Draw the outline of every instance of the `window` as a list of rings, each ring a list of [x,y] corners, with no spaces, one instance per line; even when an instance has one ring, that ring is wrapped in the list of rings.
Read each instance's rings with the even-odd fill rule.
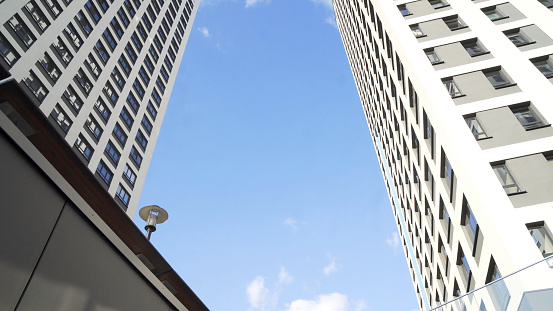
[[[467,41],[461,42],[463,46],[471,57],[474,57],[479,55],[486,54],[487,52],[478,42],[477,40],[469,40],[471,41]]]
[[[443,179],[450,198],[452,198],[452,192],[454,181],[454,172],[450,163],[444,151],[442,149],[441,164],[441,178]]]
[[[128,43],[125,48],[125,50],[130,59],[133,64],[136,62],[137,58],[137,56],[135,52],[130,43]]]
[[[549,59],[547,58],[548,59],[540,60],[532,60],[532,62],[536,67],[546,78],[550,78],[553,77],[553,65]]]
[[[102,179],[108,185],[110,185],[113,175],[113,174],[109,169],[103,160],[101,160],[98,166],[96,171]]]
[[[42,102],[47,95],[48,91],[44,85],[32,71],[30,71],[28,75],[23,80],[26,85],[39,101]]]
[[[112,103],[113,104],[115,104],[116,103],[118,99],[118,95],[114,88],[113,87],[110,82],[106,82],[106,84],[103,89],[103,90],[105,94]]]
[[[127,15],[122,8],[118,10],[118,15],[125,28],[127,28],[130,23],[130,22]]]
[[[534,241],[534,242],[540,251],[544,258],[553,255],[553,240],[549,231],[545,226],[544,222],[540,222],[532,224],[527,224],[528,230]]]
[[[12,29],[27,48],[31,46],[36,40],[35,36],[32,33],[26,24],[24,24],[22,20],[18,14],[15,14],[12,18],[8,20],[8,23],[11,28]]]
[[[75,20],[82,30],[86,37],[87,36],[88,37],[92,31],[93,30],[92,26],[82,11],[80,11],[76,14],[75,19]]]
[[[142,24],[142,23],[138,22],[140,23],[137,26],[138,34],[139,32],[140,36],[144,42],[147,42],[148,34],[144,28]]]
[[[152,27],[152,25],[147,15],[146,14],[145,12],[143,16],[142,15],[142,20],[145,26],[148,31],[151,31]]]
[[[166,33],[168,34],[170,32],[170,28],[166,20],[166,18],[163,18],[162,21],[162,25],[165,32]]]
[[[145,114],[142,119],[141,123],[143,127],[146,131],[150,135],[153,127],[151,123],[148,118],[147,118]]]
[[[507,168],[505,164],[501,164],[493,165],[492,167],[503,188],[508,195],[510,194],[514,194],[522,192],[521,188],[519,187]]]
[[[459,97],[463,95],[462,93],[455,83],[453,79],[454,78],[450,78],[442,80],[444,85],[448,92],[451,97],[454,98]]]
[[[116,123],[115,127],[114,125],[113,133],[114,135],[121,144],[123,146],[124,146],[127,140],[127,136],[126,134],[119,124],[120,123]]]
[[[494,88],[501,88],[503,87],[512,85],[512,84],[506,76],[501,70],[495,70],[493,71],[489,71],[484,73],[487,78]]]
[[[150,78],[142,66],[139,71],[139,75],[142,79],[142,80],[146,86],[149,84]]]
[[[152,73],[154,69],[154,66],[149,56],[147,54],[144,60],[144,63],[148,69],[149,72]]]
[[[111,112],[107,107],[105,103],[101,97],[98,97],[97,101],[96,101],[94,106],[96,110],[104,120],[105,121],[107,121],[109,118],[111,114]]]
[[[141,51],[143,46],[141,41],[136,33],[136,32],[131,35],[131,39],[139,52]]]
[[[57,37],[57,38],[52,45],[52,46],[57,53],[60,57],[63,62],[67,65],[69,64],[73,57],[73,56],[69,51],[67,47],[60,37]]]
[[[116,34],[116,35],[119,39],[123,36],[124,32],[123,29],[115,17],[114,17],[110,23],[113,30]]]
[[[109,29],[106,29],[103,34],[103,36],[106,42],[112,51],[114,50],[117,44],[117,43],[113,37]]]
[[[114,163],[117,164],[120,158],[120,154],[119,152],[114,146],[110,140],[107,144],[106,147],[105,152]]]
[[[13,66],[17,61],[20,57],[20,55],[15,51],[13,47],[1,33],[0,35],[0,54],[9,66]]]
[[[134,146],[133,146],[130,152],[130,156],[132,160],[136,163],[139,168],[140,166],[142,161],[142,157],[139,153]]]
[[[126,75],[128,77],[131,71],[131,67],[129,65],[124,55],[121,55],[118,61],[120,66],[124,71],[124,72]]]
[[[148,142],[146,138],[142,132],[141,130],[138,130],[136,137],[136,140],[142,148],[144,150],[146,149]]]
[[[488,138],[488,136],[485,132],[478,120],[477,121],[476,115],[471,115],[473,116],[469,116],[465,117],[465,120],[474,137],[478,140]]]
[[[99,139],[103,131],[103,130],[98,123],[91,114],[89,116],[85,123],[86,128],[88,128],[94,137],[94,138]]]
[[[426,50],[425,52],[428,59],[430,60],[431,64],[438,64],[443,63],[438,56],[434,50],[435,49],[430,49],[432,50]]]
[[[467,282],[470,275],[471,270],[466,257],[459,243],[458,250],[458,254],[457,265],[462,267],[459,270],[464,277]]]
[[[147,108],[147,110],[154,120],[155,120],[157,115],[157,111],[151,102],[152,101],[148,101]]]
[[[429,0],[429,2],[434,9],[437,9],[442,8],[448,6],[448,4],[441,0]]]
[[[421,29],[420,28],[418,24],[414,24],[416,25],[411,25],[410,28],[412,32],[415,36],[417,38],[424,37],[425,35]]]
[[[67,37],[72,43],[75,49],[75,50],[79,50],[82,45],[84,42],[80,36],[71,22],[70,22],[64,30],[64,32]]]
[[[145,90],[144,89],[142,85],[138,80],[139,79],[135,79],[134,84],[133,82],[133,87],[136,92],[141,99],[144,97]]]
[[[76,140],[74,145],[87,161],[87,163],[90,159],[94,151],[91,146],[82,135],[79,135]]]
[[[121,119],[125,122],[126,126],[130,129],[131,128],[134,121],[133,119],[126,108],[124,107],[121,111],[120,115]]]
[[[159,88],[162,94],[163,94],[166,88],[164,83],[163,82],[159,76],[156,80],[156,84]]]
[[[67,133],[72,125],[72,121],[70,120],[68,116],[59,104],[56,104],[52,111],[50,115],[52,117],[65,133]]]
[[[58,80],[61,75],[61,72],[50,56],[49,56],[46,52],[40,60],[39,58],[39,62],[44,70],[45,70],[50,78],[55,82]]]
[[[130,0],[125,0],[124,3],[124,5],[129,13],[132,19],[136,13],[136,12],[134,8],[130,2],[128,1]]]
[[[117,86],[120,90],[124,87],[125,83],[125,81],[118,68],[116,67],[114,67],[113,72],[112,70],[111,76],[113,80]]]
[[[470,237],[470,241],[474,243],[477,233],[477,229],[478,225],[476,220],[466,199],[464,199],[463,210],[462,222],[461,224],[465,226],[466,231]]]
[[[92,18],[95,24],[99,24],[98,23],[101,18],[101,16],[95,5],[93,4],[91,0],[90,0],[85,3],[85,6],[87,10]]]
[[[76,75],[75,73],[75,80],[78,82],[85,94],[86,95],[88,95],[92,89],[93,86],[91,82],[82,69],[79,69],[77,73]]]
[[[169,56],[170,56],[172,61],[175,61],[176,57],[175,53],[174,52],[172,47],[170,45],[168,50],[168,52],[167,50]]]
[[[128,165],[126,165],[123,172],[123,175],[130,184],[134,186],[136,179],[136,175]]]
[[[166,56],[164,60],[165,65],[166,65],[169,72],[171,72],[173,67],[172,63],[171,62],[167,56]]]
[[[167,38],[162,28],[160,28],[162,27],[158,28],[158,34],[162,42],[166,42],[167,40]]]
[[[539,128],[545,125],[544,123],[531,108],[530,106],[525,106],[521,107],[510,107],[513,113],[521,124],[526,130],[530,130],[534,129]]]
[[[149,52],[152,57],[153,60],[156,64],[159,58],[159,56],[156,50],[151,46],[149,49]]]
[[[130,199],[130,195],[129,194],[124,187],[120,184],[119,184],[116,194],[117,198],[119,198],[125,206],[129,206],[128,205]]]
[[[34,0],[33,1],[29,1],[25,6],[26,9],[38,26],[41,31],[43,32],[50,24],[48,20],[44,14],[36,4]]]
[[[161,98],[157,90],[154,88],[152,92],[152,97],[158,106],[158,108],[161,103]]]
[[[100,40],[98,40],[94,47],[96,51],[100,57],[104,64],[106,64],[109,59],[110,56],[108,52],[103,44]]]
[[[83,102],[74,89],[71,85],[68,85],[67,89],[63,92],[62,98],[78,113],[83,105]]]
[[[137,9],[140,7],[141,3],[140,1],[142,0],[132,0],[132,1]]]
[[[100,6],[100,7],[104,13],[108,10],[109,6],[108,2],[105,0],[97,0],[97,1]]]
[[[54,0],[45,0],[44,2],[54,17],[56,17],[60,15],[62,11],[62,9],[60,5]]]
[[[130,92],[127,98],[127,102],[128,102],[132,109],[136,114],[137,110],[138,112],[139,104],[137,100],[134,95]]]
[[[521,33],[519,29],[509,32],[505,32],[505,34],[510,41],[516,46],[518,47],[526,45],[533,43],[522,33]]]
[[[496,8],[495,6],[491,7],[490,7],[482,9],[483,13],[492,21],[494,21],[506,18],[506,16],[502,15]]]
[[[159,38],[156,34],[154,37],[154,43],[158,51],[161,52],[163,48],[163,45],[159,39]]]
[[[538,0],[541,4],[548,8],[552,8],[553,6],[553,0]]]
[[[85,64],[93,75],[95,79],[98,78],[101,72],[101,67],[100,67],[91,52],[85,60]]]
[[[466,27],[462,21],[458,16],[450,16],[452,17],[443,18],[443,20],[447,27],[452,31],[464,28]]]

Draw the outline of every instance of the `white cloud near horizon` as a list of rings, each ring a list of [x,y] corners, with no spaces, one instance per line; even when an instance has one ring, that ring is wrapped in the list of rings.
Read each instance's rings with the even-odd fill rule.
[[[314,300],[309,300],[301,299],[295,300],[288,304],[286,311],[350,311],[350,304],[346,295],[335,292],[327,295],[320,295]]]
[[[386,238],[386,244],[387,244],[393,248],[396,249],[398,248],[400,243],[399,238],[399,236],[397,232],[393,232],[392,235],[392,237]]]
[[[328,256],[331,260],[331,262],[325,267],[324,267],[323,271],[325,275],[329,275],[337,270],[337,268],[336,263],[334,257],[333,259],[330,255]]]
[[[271,0],[246,0],[245,3],[245,7],[247,8],[252,7],[258,4],[265,3],[269,4]]]
[[[210,36],[209,30],[205,27],[201,27],[197,29],[202,33],[203,36],[207,38],[207,37],[211,37]]]
[[[247,287],[246,292],[248,296],[248,300],[250,304],[249,310],[269,311],[274,309],[278,300],[278,295],[267,288],[264,284],[265,281],[263,277],[257,276]]]
[[[281,267],[279,275],[279,279],[278,284],[289,284],[293,282],[294,278],[288,273],[284,267]]]

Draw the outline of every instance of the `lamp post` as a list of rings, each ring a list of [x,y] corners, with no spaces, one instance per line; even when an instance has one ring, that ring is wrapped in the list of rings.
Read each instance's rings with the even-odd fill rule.
[[[156,231],[156,224],[160,224],[164,222],[168,219],[168,213],[162,208],[156,205],[146,206],[141,208],[139,212],[140,217],[146,222],[145,230],[147,231],[147,239],[150,240],[151,233]]]

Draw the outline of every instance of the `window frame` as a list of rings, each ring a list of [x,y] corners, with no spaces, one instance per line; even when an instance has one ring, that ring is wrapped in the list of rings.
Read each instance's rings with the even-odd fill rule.
[[[492,168],[497,178],[504,190],[508,196],[522,193],[526,193],[519,185],[516,180],[510,172],[504,161],[499,163],[492,164]]]

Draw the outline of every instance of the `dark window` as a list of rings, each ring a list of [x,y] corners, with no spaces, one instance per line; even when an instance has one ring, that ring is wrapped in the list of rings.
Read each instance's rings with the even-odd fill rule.
[[[461,43],[471,57],[474,57],[479,55],[486,54],[487,52],[480,44],[477,40],[472,40],[468,41],[465,41]]]
[[[107,144],[106,147],[105,152],[114,163],[117,164],[120,158],[120,152],[118,151],[110,140]]]
[[[114,50],[117,44],[110,31],[108,30],[110,29],[106,29],[103,34],[103,36],[106,42],[112,51]]]
[[[163,65],[162,65],[160,69],[160,72],[163,77],[166,83],[168,81],[169,77],[169,75],[167,71]]]
[[[74,57],[73,56],[69,51],[67,47],[60,37],[57,37],[52,46],[57,53],[65,64],[68,65],[72,59]]]
[[[141,130],[138,130],[136,137],[136,140],[142,148],[144,150],[146,149],[148,142],[146,138],[142,132]]]
[[[136,62],[137,58],[137,56],[135,52],[130,43],[128,43],[125,48],[125,50],[127,53],[127,54],[131,60],[132,63],[134,64]]]
[[[113,132],[114,135],[121,144],[123,146],[124,146],[127,140],[127,136],[125,132],[117,122],[114,127]]]
[[[28,27],[22,20],[17,13],[12,18],[8,20],[8,23],[11,28],[21,40],[24,44],[26,47],[30,47],[36,40],[35,36],[32,33]]]
[[[142,79],[145,85],[147,86],[149,84],[150,78],[142,66],[139,71],[139,75]]]
[[[106,183],[108,185],[110,184],[113,176],[112,172],[108,169],[107,165],[101,160],[98,166],[96,171],[99,175]]]
[[[35,96],[41,103],[47,95],[48,91],[44,85],[32,71],[30,71],[27,77],[26,76],[23,80],[29,89]]]
[[[151,46],[149,49],[149,52],[152,57],[154,62],[157,63],[157,62],[159,58],[159,56],[156,50]]]
[[[68,85],[67,89],[63,92],[62,98],[78,113],[83,105],[83,100],[79,97],[74,88],[70,85]]]
[[[100,40],[98,40],[94,47],[96,51],[100,57],[104,64],[108,61],[110,56],[108,52],[103,44]]]
[[[102,70],[101,71],[101,67],[100,67],[92,54],[91,52],[85,60],[85,64],[91,72],[95,78],[98,78]]]
[[[160,90],[162,94],[165,92],[165,85],[159,76],[156,80],[156,84]]]
[[[144,25],[148,31],[151,31],[152,27],[152,25],[149,19],[146,14],[146,13],[142,16],[142,20],[144,24]]]
[[[101,16],[95,5],[93,4],[91,0],[90,0],[85,3],[85,6],[87,10],[92,18],[95,24],[97,24],[101,18]]]
[[[484,73],[487,78],[494,88],[500,88],[511,85],[513,84],[511,82],[504,73],[500,70],[492,70],[494,71],[489,71]]]
[[[48,28],[50,24],[48,20],[44,14],[41,10],[36,4],[34,0],[33,1],[29,1],[25,6],[26,9],[38,26],[39,28],[42,32],[47,28]]]
[[[154,88],[152,92],[152,97],[156,103],[158,107],[161,103],[161,97],[156,89]]]
[[[161,52],[163,48],[163,46],[157,35],[155,35],[154,38],[154,43],[158,51]]]
[[[140,24],[140,21],[137,27],[138,32],[140,35],[140,36],[144,42],[147,42],[148,34],[146,30],[144,28],[141,22]]]
[[[524,34],[517,29],[517,30],[506,32],[505,34],[508,38],[514,45],[518,47],[526,45],[532,43]]]
[[[167,68],[169,71],[170,73],[172,70],[173,66],[171,62],[167,56],[166,56],[164,60],[164,62],[167,67]]]
[[[82,69],[79,69],[77,73],[74,77],[81,87],[85,94],[86,95],[88,95],[92,89],[93,86],[90,80],[86,75]]]
[[[511,107],[512,112],[521,124],[526,130],[529,130],[542,127],[544,123],[533,110],[528,104],[527,106],[517,107]]]
[[[131,72],[131,68],[128,63],[124,55],[121,55],[118,62],[119,62],[120,66],[124,71],[127,77],[130,73]]]
[[[94,118],[92,115],[90,115],[85,123],[85,125],[90,131],[94,137],[94,138],[99,139],[103,131],[99,124]]]
[[[75,146],[87,161],[89,161],[94,151],[91,146],[82,135],[79,135],[75,142]]]
[[[39,58],[39,62],[44,70],[45,70],[50,78],[55,82],[58,80],[61,75],[61,72],[57,65],[54,62],[50,56],[49,56],[46,52],[40,60]]]
[[[56,104],[52,111],[51,112],[50,116],[52,117],[66,134],[69,130],[72,124],[71,120],[59,104]]]
[[[65,29],[64,28],[64,32],[67,37],[72,43],[76,50],[80,49],[80,48],[84,42],[76,30],[72,23],[69,23]]]
[[[151,133],[153,127],[151,123],[148,118],[147,118],[145,114],[142,119],[141,123],[148,134],[152,134]]]
[[[123,36],[124,32],[123,29],[115,17],[114,17],[110,23],[112,27],[112,28],[116,34],[119,39]]]
[[[154,120],[156,119],[157,115],[157,111],[151,102],[152,101],[148,101],[147,108],[147,110]]]
[[[170,32],[170,28],[165,18],[163,18],[162,21],[162,25],[165,32],[166,33],[168,34]]]
[[[132,170],[128,165],[126,165],[123,172],[123,175],[131,185],[134,185],[136,180],[136,176],[134,172]]]
[[[152,73],[154,69],[154,66],[149,56],[147,54],[144,60],[144,63],[148,69],[149,72]]]
[[[112,103],[113,105],[117,102],[118,98],[118,94],[117,93],[113,87],[110,82],[106,82],[106,84],[103,89],[105,94]]]
[[[136,33],[136,32],[131,35],[131,39],[139,52],[140,52],[143,46],[141,41]]]
[[[125,28],[127,28],[130,23],[130,22],[127,15],[122,8],[118,10],[118,15]]]
[[[122,120],[124,121],[126,125],[129,129],[131,128],[134,121],[133,119],[126,108],[124,107],[121,111],[120,115]]]
[[[109,6],[108,2],[105,0],[97,0],[98,4],[99,4],[101,9],[104,13],[108,10]]]
[[[133,88],[134,88],[138,96],[142,99],[144,96],[145,91],[142,85],[139,81],[140,80],[136,79],[133,84]]]
[[[128,12],[132,19],[136,13],[136,12],[134,8],[130,2],[129,0],[125,0],[124,2],[124,6],[125,6]]]
[[[162,42],[168,41],[167,40],[167,38],[162,28],[160,27],[157,32]]]
[[[44,0],[44,2],[54,17],[56,17],[60,15],[62,11],[62,9],[57,0]]]
[[[111,76],[113,80],[121,91],[125,84],[125,80],[117,67],[114,67],[113,72],[112,70]]]
[[[76,14],[75,19],[75,20],[82,30],[87,37],[89,36],[93,29],[92,25],[90,23],[82,11],[80,11]]]
[[[119,185],[116,194],[116,195],[123,203],[126,207],[128,204],[130,199],[130,195],[129,194],[124,187],[120,184]]]
[[[5,61],[6,61],[9,66],[12,66],[19,60],[20,56],[15,50],[13,47],[1,33],[0,36],[0,54]]]
[[[136,114],[137,110],[138,112],[139,104],[137,100],[134,95],[130,92],[127,98],[127,102],[128,102],[132,109]]]
[[[133,146],[130,152],[130,156],[132,160],[136,163],[139,168],[140,166],[142,161],[142,157],[139,153],[134,146]]]
[[[109,120],[109,118],[111,114],[111,112],[107,107],[105,103],[101,97],[98,97],[97,101],[96,101],[94,106],[97,111],[104,120],[105,121]]]
[[[536,67],[545,77],[549,78],[553,77],[553,65],[549,59],[547,58],[548,59],[536,60],[532,60],[532,62]]]

